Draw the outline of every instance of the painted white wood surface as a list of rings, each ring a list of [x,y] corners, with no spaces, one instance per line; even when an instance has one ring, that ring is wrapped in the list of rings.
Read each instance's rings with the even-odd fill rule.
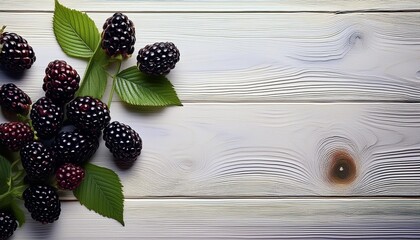
[[[339,101],[420,101],[420,13],[411,13],[346,14],[342,15],[311,13],[277,14],[249,13],[132,13],[128,14],[137,27],[137,36],[136,51],[149,43],[159,41],[174,41],[181,50],[181,60],[169,77],[184,102],[268,102]],[[24,89],[35,98],[42,96],[41,86],[45,68],[52,59],[65,59],[83,75],[87,62],[64,56],[57,43],[52,30],[52,13],[18,13],[12,12],[0,14],[0,22],[9,26],[8,30],[22,33],[34,47],[38,58],[32,70],[28,72],[22,83]],[[91,13],[99,28],[110,13]],[[136,61],[134,56],[127,62],[126,66],[135,65]],[[0,80],[7,77],[0,74]]]
[[[137,36],[136,50],[154,41],[174,41],[181,50],[181,61],[169,76],[185,106],[150,112],[139,112],[125,106],[116,99],[112,106],[112,118],[132,125],[144,139],[144,150],[138,162],[128,171],[117,170],[125,186],[126,206],[125,213],[126,227],[88,211],[72,200],[63,202],[61,220],[51,225],[42,225],[31,221],[11,239],[266,239],[334,239],[356,237],[368,239],[420,239],[420,205],[418,197],[420,192],[420,104],[420,93],[420,4],[416,0],[360,1],[303,1],[149,1],[111,0],[66,1],[62,4],[88,12],[99,26],[116,10],[125,11],[136,24]],[[45,66],[54,59],[65,59],[83,75],[86,62],[64,56],[55,40],[52,31],[53,0],[31,1],[18,0],[13,2],[0,1],[0,24],[8,25],[8,29],[26,37],[37,53],[37,62],[18,83],[34,100],[43,95],[41,87]],[[356,159],[357,173],[353,182],[346,185],[331,184],[326,176],[328,161],[335,150],[346,150]],[[107,149],[102,145],[92,162],[115,168]],[[9,82],[12,78],[0,72],[0,83]],[[133,57],[125,66],[136,64]],[[71,196],[63,194],[64,199],[71,200]]]
[[[319,0],[315,1],[309,0],[243,0],[239,1],[231,0],[146,0],[139,1],[125,0],[84,0],[76,1],[64,0],[63,2],[67,6],[85,11],[133,11],[170,12],[174,11],[201,12],[206,12],[210,11],[219,12],[229,11],[230,12],[253,11],[262,11],[267,12],[278,11],[282,12],[287,11],[295,12],[310,11],[325,11],[337,13],[351,11],[411,11],[420,10],[419,2],[415,0],[367,0],[363,1],[329,0]],[[15,0],[12,5],[9,1],[2,0],[0,3],[0,10],[7,11],[52,11],[54,8],[54,2],[49,0],[37,0],[35,5],[32,1],[20,0]]]
[[[63,213],[58,221],[52,225],[40,225],[30,220],[26,231],[18,231],[13,240],[78,239],[177,239],[309,239],[417,239],[420,234],[419,224],[420,220],[420,201],[407,199],[403,200],[387,199],[374,200],[370,199],[294,199],[272,200],[268,199],[222,200],[126,200],[126,227],[121,227],[113,220],[103,218],[85,209],[76,202],[68,202],[63,205]]]

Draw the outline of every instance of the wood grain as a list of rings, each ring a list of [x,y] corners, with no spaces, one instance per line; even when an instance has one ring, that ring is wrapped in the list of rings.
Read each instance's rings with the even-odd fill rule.
[[[143,140],[143,148],[142,155],[130,170],[117,170],[124,185],[124,193],[127,198],[184,197],[209,197],[213,198],[230,197],[328,196],[420,196],[420,121],[419,104],[222,104],[187,104],[183,107],[174,107],[155,112],[139,112],[115,102],[111,110],[112,120],[127,123],[140,133]],[[352,156],[356,165],[355,179],[347,184],[331,182],[329,173],[333,154],[345,152]],[[108,150],[102,143],[92,162],[114,169],[117,169]]]
[[[175,11],[182,12],[232,12],[255,11],[274,12],[278,11],[297,12],[316,12],[323,11],[334,12],[363,11],[412,11],[420,9],[418,2],[415,0],[392,0],[382,1],[378,0],[358,1],[334,0],[336,1],[326,0],[319,0],[315,2],[308,0],[284,0],[280,1],[272,0],[265,0],[261,1],[255,0],[245,0],[241,1],[227,0],[222,1],[214,0],[183,0],[179,1],[169,0],[162,1],[152,0],[141,1],[121,0],[111,0],[103,1],[99,0],[79,1],[62,0],[61,3],[69,7],[85,11],[102,11],[113,12],[118,11],[163,12],[171,12]],[[54,1],[46,0],[38,0],[36,5],[29,1],[21,0],[17,0],[10,4],[5,1],[0,2],[0,10],[17,11],[52,11],[54,8]]]
[[[405,200],[386,199],[375,200],[367,199],[295,199],[273,200],[244,199],[244,200],[126,200],[125,218],[126,226],[122,228],[116,221],[107,219],[87,210],[76,202],[67,202],[63,204],[63,213],[55,224],[41,225],[30,220],[25,227],[26,231],[18,230],[12,239],[27,240],[71,239],[245,239],[347,239],[351,238],[370,239],[420,239],[420,233],[420,200]]]
[[[174,41],[181,51],[181,60],[169,76],[183,102],[314,102],[347,101],[379,101],[418,102],[420,98],[420,31],[420,13],[347,14],[343,15],[312,13],[288,14],[235,13],[130,13],[129,17],[136,23],[138,40],[135,46],[137,50],[149,43],[160,41]],[[37,54],[37,62],[18,84],[33,97],[37,98],[42,95],[41,86],[45,68],[49,62],[55,59],[65,59],[83,75],[87,62],[65,56],[56,42],[52,30],[52,13],[7,13],[0,14],[0,23],[7,25],[9,31],[18,32],[27,38]],[[100,27],[110,13],[91,13],[90,15]],[[136,64],[135,56],[125,63],[125,68]],[[10,77],[0,73],[1,81],[10,81]]]

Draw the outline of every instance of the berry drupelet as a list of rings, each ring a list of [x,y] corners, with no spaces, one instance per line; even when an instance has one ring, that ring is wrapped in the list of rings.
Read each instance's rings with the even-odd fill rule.
[[[107,126],[104,130],[103,138],[105,142],[106,147],[110,150],[114,157],[118,166],[125,168],[131,166],[135,162],[137,158],[141,153],[142,147],[142,140],[137,132],[133,130],[130,126],[124,124],[116,121],[114,121]]]
[[[77,97],[71,102],[67,105],[67,114],[68,120],[78,128],[84,131],[93,133],[97,135],[110,121],[110,113],[107,105],[98,99],[87,96],[82,97]]]
[[[85,176],[85,172],[83,168],[77,165],[70,163],[66,163],[61,166],[60,166],[56,172],[56,178],[59,188],[66,190],[73,190],[77,188],[80,184]]]
[[[34,134],[31,128],[27,124],[19,122],[11,122],[7,123],[4,123],[0,124],[0,144],[12,151],[17,151],[19,150],[28,143],[33,141],[34,137]]]
[[[1,86],[0,91],[0,104],[2,108],[10,112],[11,112],[23,115],[27,115],[29,112],[30,107],[32,103],[32,102],[29,96],[22,90],[12,83],[8,83]]]
[[[45,92],[45,96],[49,98],[54,102],[58,104],[64,104],[68,102],[74,98],[75,93],[79,88],[80,77],[76,70],[64,61],[60,60],[56,60],[51,62],[50,62],[48,66],[45,71],[46,75],[44,78],[43,89]]]
[[[55,136],[58,132],[62,126],[64,117],[64,111],[63,107],[59,105],[54,103],[50,98],[42,97],[35,102],[32,107],[30,115],[32,122],[33,127],[36,132],[37,136],[41,138],[50,138]]]
[[[20,150],[20,154],[23,168],[24,168],[26,172],[29,179],[33,181],[44,181],[48,179],[53,173],[55,167],[55,163],[52,152],[41,143],[39,142],[33,142],[26,145]]]
[[[6,70],[12,72],[22,72],[23,70],[31,68],[32,64],[36,61],[36,57],[34,52],[32,48],[24,38],[16,33],[2,32],[5,27],[0,30],[0,65]]]
[[[176,46],[171,42],[158,42],[151,45],[148,45],[143,48],[139,50],[137,58],[137,66],[140,71],[146,74],[151,75],[165,75],[169,73],[171,69],[173,69],[180,58],[180,53]]]
[[[114,57],[120,55],[124,58],[129,58],[134,51],[134,45],[136,40],[135,35],[135,28],[133,22],[129,20],[127,16],[121,13],[117,12],[111,17],[107,19],[103,26],[103,31],[101,37],[101,46],[105,51],[107,55]]]
[[[24,192],[22,196],[23,196],[24,204],[27,209],[31,214],[31,217],[35,220],[40,222],[44,224],[53,222],[58,220],[61,210],[61,206],[58,194],[57,195],[56,189],[48,185],[41,184],[29,186]]]

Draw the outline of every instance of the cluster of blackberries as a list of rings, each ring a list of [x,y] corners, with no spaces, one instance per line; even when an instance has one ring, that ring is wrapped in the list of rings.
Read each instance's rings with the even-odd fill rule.
[[[26,178],[29,186],[24,192],[22,196],[25,202],[25,206],[31,214],[32,218],[43,223],[51,223],[58,219],[61,210],[59,198],[56,189],[50,185],[51,181],[56,181],[58,188],[65,190],[74,190],[80,185],[85,175],[83,164],[90,159],[99,147],[99,139],[103,130],[103,139],[117,162],[123,165],[132,164],[140,155],[142,147],[142,141],[138,133],[127,125],[115,121],[111,123],[110,113],[107,105],[100,100],[89,96],[74,97],[79,87],[80,78],[76,70],[64,61],[56,60],[48,64],[45,73],[43,88],[45,95],[32,104],[30,97],[22,90],[12,83],[4,84],[0,89],[0,103],[2,110],[14,114],[29,115],[30,119],[29,124],[22,122],[11,122],[0,124],[0,145],[11,151],[19,151],[22,165],[26,172]],[[65,130],[69,124],[73,130]]]
[[[135,35],[135,28],[133,22],[124,14],[117,12],[114,15],[107,19],[103,26],[101,46],[109,56],[116,57],[120,55],[124,58],[128,58],[134,51],[134,45],[136,40]],[[173,69],[180,58],[180,52],[174,44],[170,42],[156,42],[156,43],[148,45],[139,50],[137,57],[137,67],[142,72],[149,75],[165,75],[169,73],[171,69]]]

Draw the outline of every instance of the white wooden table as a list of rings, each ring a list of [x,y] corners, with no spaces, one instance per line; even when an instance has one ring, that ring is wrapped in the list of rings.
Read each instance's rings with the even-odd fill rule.
[[[157,112],[138,112],[126,107],[116,97],[111,110],[112,118],[129,124],[139,132],[144,142],[143,152],[138,162],[129,171],[118,171],[124,184],[126,227],[87,210],[70,196],[64,196],[60,220],[51,225],[42,225],[29,220],[24,229],[17,231],[13,239],[244,239],[334,239],[354,237],[374,239],[420,239],[420,50],[420,4],[417,0],[359,1],[333,0],[235,1],[196,0],[182,1],[87,0],[81,1],[61,0],[64,5],[88,12],[100,28],[105,19],[117,11],[125,12],[136,25],[137,36],[136,51],[147,44],[159,41],[173,41],[181,51],[181,61],[169,76],[184,103],[184,107],[173,107]],[[35,100],[43,95],[41,88],[45,68],[51,60],[64,59],[83,74],[87,62],[68,57],[59,48],[52,30],[53,1],[0,0],[0,24],[8,25],[8,30],[22,34],[36,50],[37,62],[17,84]],[[333,182],[329,170],[332,158],[352,158],[354,163],[353,180],[345,183]],[[103,143],[93,162],[100,165],[116,169]],[[0,83],[12,81],[6,74],[0,73]],[[130,66],[136,64],[134,57],[124,64]]]

